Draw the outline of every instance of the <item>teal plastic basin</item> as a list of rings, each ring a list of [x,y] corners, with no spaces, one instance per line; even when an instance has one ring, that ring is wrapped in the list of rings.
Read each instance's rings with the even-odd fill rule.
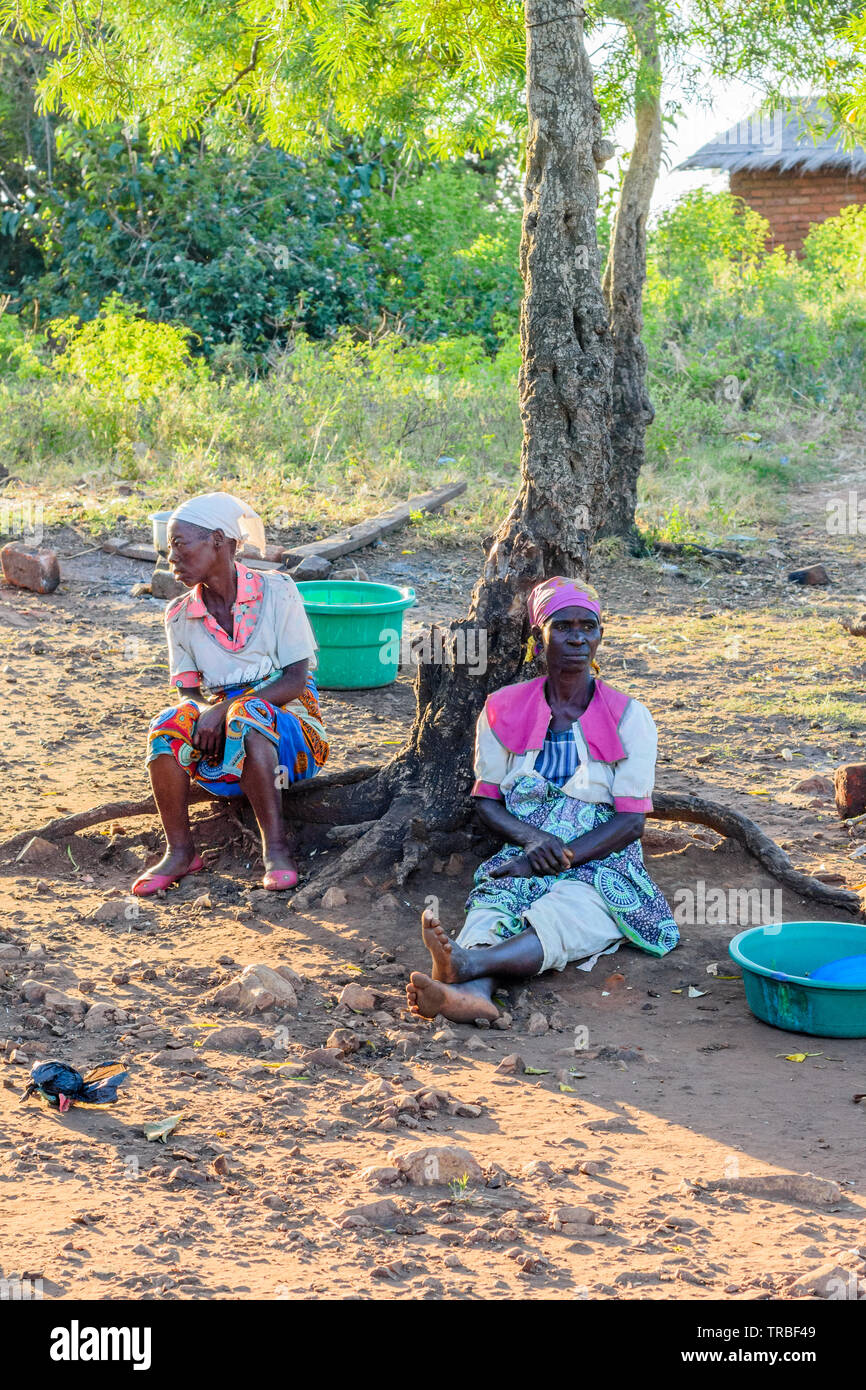
[[[415,603],[415,589],[369,582],[323,580],[297,583],[319,647],[315,680],[320,689],[368,689],[392,684],[398,675],[404,612]]]
[[[747,1003],[756,1017],[777,1028],[821,1037],[866,1038],[866,984],[859,986],[811,977],[814,971],[837,960],[866,953],[866,926],[852,922],[793,922],[751,928],[737,935],[729,944],[729,953],[742,970]]]

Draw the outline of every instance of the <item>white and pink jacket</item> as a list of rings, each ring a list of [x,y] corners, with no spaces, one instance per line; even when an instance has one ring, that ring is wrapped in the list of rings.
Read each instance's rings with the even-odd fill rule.
[[[578,768],[562,789],[566,795],[594,804],[605,803],[624,813],[651,811],[657,747],[657,730],[647,707],[596,678],[594,694],[585,712],[572,726],[580,760]],[[507,686],[489,695],[476,726],[474,796],[500,799],[520,776],[532,771],[547,734],[552,714],[545,696],[545,676]]]

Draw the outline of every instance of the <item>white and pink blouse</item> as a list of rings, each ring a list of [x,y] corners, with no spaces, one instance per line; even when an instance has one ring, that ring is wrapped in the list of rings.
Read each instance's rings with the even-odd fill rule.
[[[647,707],[596,678],[594,692],[586,711],[571,725],[579,757],[578,768],[561,789],[566,795],[595,804],[605,803],[624,813],[651,811],[657,749],[657,729]],[[476,725],[474,796],[501,799],[519,777],[533,770],[553,717],[545,695],[545,678],[503,687],[489,696]]]

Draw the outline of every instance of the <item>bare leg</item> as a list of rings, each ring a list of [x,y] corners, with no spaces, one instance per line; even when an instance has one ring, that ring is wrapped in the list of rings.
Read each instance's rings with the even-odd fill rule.
[[[283,819],[281,793],[277,780],[277,747],[261,733],[251,730],[246,733],[244,765],[240,780],[242,788],[254,811],[261,835],[265,870],[296,870],[297,866],[291,855]]]
[[[148,873],[172,875],[185,873],[195,856],[189,818],[190,779],[186,771],[180,767],[172,755],[165,753],[158,756],[149,763],[148,768],[152,790],[166,837],[167,849],[160,862],[149,869]]]
[[[524,978],[539,973],[543,962],[543,950],[535,932],[530,926],[517,936],[494,946],[466,949],[453,942],[444,931],[438,921],[428,909],[422,914],[422,938],[431,955],[433,979],[450,984],[461,984],[480,979],[488,975],[502,979]]]
[[[462,948],[450,941],[429,909],[422,915],[422,936],[431,954],[433,976],[414,971],[406,988],[409,1009],[418,1016],[431,1017],[440,1014],[454,1021],[494,1020],[500,1014],[491,997],[498,979],[524,978],[537,974],[543,962],[543,950],[534,929],[528,928],[518,936],[493,947]]]

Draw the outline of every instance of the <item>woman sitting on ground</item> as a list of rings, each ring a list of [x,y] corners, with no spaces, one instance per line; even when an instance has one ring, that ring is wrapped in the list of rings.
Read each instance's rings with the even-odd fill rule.
[[[226,493],[210,493],[193,498],[174,511],[168,524],[169,562],[176,578],[192,590],[169,604],[165,616],[171,683],[183,697],[179,704],[160,713],[150,726],[147,762],[153,792],[168,844],[163,858],[134,882],[132,892],[145,897],[204,867],[192,841],[188,809],[192,786],[221,797],[247,796],[261,832],[265,889],[284,890],[295,887],[298,877],[282,818],[281,791],[286,784],[312,777],[329,756],[312,670],[317,646],[297,588],[288,576],[272,571],[258,571],[235,559],[237,544],[247,538],[263,552],[265,542],[262,521],[248,505]]]
[[[666,899],[645,871],[640,845],[645,812],[651,810],[657,739],[654,722],[646,707],[596,678],[595,653],[601,639],[600,608],[594,591],[560,576],[535,586],[527,601],[532,633],[528,657],[543,655],[548,675],[502,688],[489,697],[477,723],[474,798],[480,822],[507,843],[477,870],[463,930],[453,943],[429,910],[422,918],[422,936],[432,958],[431,974],[413,972],[407,991],[410,1009],[425,1018],[440,1014],[455,1021],[494,1020],[499,1011],[492,997],[497,987],[575,962],[590,970],[599,955],[614,952],[624,939],[657,956],[675,947],[680,936]]]

